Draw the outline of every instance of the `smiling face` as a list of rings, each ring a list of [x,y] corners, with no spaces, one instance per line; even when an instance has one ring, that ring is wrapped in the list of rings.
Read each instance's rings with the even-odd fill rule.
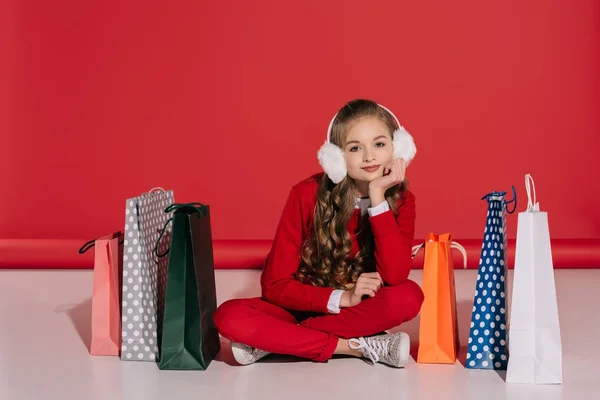
[[[348,175],[360,185],[362,183],[367,183],[378,177],[383,176],[383,169],[385,165],[393,160],[393,155],[392,138],[389,127],[380,119],[376,117],[371,116],[361,118],[351,124],[349,128],[342,148],[344,153]]]

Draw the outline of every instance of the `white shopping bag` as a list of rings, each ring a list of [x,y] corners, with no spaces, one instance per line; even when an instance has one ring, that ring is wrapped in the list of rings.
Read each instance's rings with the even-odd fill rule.
[[[508,342],[509,348],[509,359],[506,378],[506,383],[553,384],[562,384],[562,350],[552,257],[547,212],[539,212],[539,205],[536,201],[535,188],[533,178],[527,173],[525,180],[528,199],[528,206],[526,211],[519,213],[518,222],[511,311]]]

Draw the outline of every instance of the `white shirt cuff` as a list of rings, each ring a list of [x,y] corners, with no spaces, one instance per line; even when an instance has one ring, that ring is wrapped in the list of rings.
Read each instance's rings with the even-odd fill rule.
[[[383,202],[376,206],[368,208],[368,212],[370,217],[373,217],[377,215],[381,214],[390,210],[389,204],[388,204],[387,200],[384,200]]]
[[[341,290],[337,289],[331,293],[327,306],[329,313],[334,314],[338,314],[340,311],[340,305],[341,297],[344,291],[345,290]]]

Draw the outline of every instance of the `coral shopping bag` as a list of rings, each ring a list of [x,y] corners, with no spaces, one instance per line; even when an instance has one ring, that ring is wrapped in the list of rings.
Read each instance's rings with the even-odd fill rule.
[[[111,355],[118,356],[120,352],[121,342],[121,284],[123,244],[121,240],[122,232],[117,232],[88,242],[78,251],[81,255],[93,247],[95,247],[91,325],[91,338],[90,355]]]

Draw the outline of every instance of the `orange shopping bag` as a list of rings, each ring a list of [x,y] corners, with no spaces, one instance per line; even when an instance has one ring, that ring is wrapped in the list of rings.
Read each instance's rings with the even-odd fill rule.
[[[417,363],[455,364],[457,357],[458,343],[458,333],[454,271],[452,252],[452,248],[456,248],[462,253],[464,261],[464,269],[467,265],[466,252],[462,246],[452,241],[451,234],[438,235],[431,233],[425,239],[425,244],[413,247],[413,257],[423,246],[425,250],[422,287],[425,297],[420,314],[419,344],[417,359]]]
[[[121,232],[117,232],[88,242],[78,251],[81,255],[94,246],[95,248],[93,283],[91,339],[90,355],[119,355],[121,344],[121,301],[123,245]]]

